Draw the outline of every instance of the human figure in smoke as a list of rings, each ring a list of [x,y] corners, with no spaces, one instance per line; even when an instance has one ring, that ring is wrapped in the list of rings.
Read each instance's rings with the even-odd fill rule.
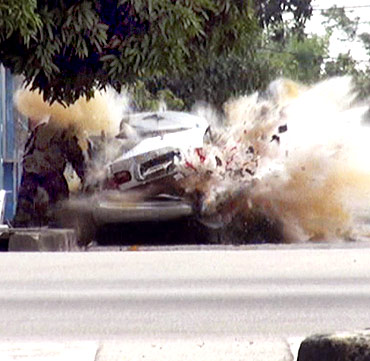
[[[69,189],[64,173],[67,163],[70,163],[80,179],[83,182],[85,174],[85,163],[84,154],[78,142],[77,132],[73,126],[65,127],[61,127],[52,117],[48,121],[33,125],[32,119],[29,119],[31,133],[25,146],[22,167],[23,172],[19,189],[16,213],[13,222],[14,227],[36,227],[54,225],[56,221],[54,212],[62,200],[66,200],[69,196]]]

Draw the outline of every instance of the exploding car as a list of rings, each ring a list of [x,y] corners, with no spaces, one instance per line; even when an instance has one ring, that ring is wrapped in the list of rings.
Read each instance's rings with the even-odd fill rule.
[[[78,210],[78,217],[73,216],[74,212],[68,213],[78,222],[77,226],[79,235],[87,242],[91,236],[93,225],[101,225],[109,223],[170,220],[182,217],[190,216],[195,212],[192,204],[171,191],[171,180],[177,180],[180,176],[177,165],[188,150],[202,148],[204,138],[210,126],[203,117],[189,113],[172,111],[162,111],[130,114],[123,119],[120,132],[114,139],[103,136],[91,138],[91,154],[90,169],[85,185],[87,197],[71,199],[68,206],[69,210]]]
[[[106,185],[111,188],[116,188],[122,191],[143,185],[157,180],[161,178],[175,175],[177,171],[176,164],[181,159],[183,151],[186,151],[191,148],[201,148],[203,145],[203,138],[209,126],[207,122],[204,118],[192,114],[181,112],[168,111],[166,112],[144,113],[133,114],[124,120],[124,124],[133,130],[135,135],[128,136],[127,131],[123,130],[116,138],[122,140],[120,151],[121,154],[107,165],[107,180]],[[126,151],[127,143],[131,144],[133,137],[135,143],[132,148]]]

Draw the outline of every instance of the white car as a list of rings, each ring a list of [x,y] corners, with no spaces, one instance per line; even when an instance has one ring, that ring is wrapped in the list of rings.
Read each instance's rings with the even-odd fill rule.
[[[191,203],[161,188],[159,193],[157,184],[166,184],[162,180],[166,178],[178,176],[176,165],[186,151],[202,147],[209,125],[205,119],[199,116],[184,112],[167,111],[157,112],[138,113],[130,115],[124,120],[123,125],[129,128],[131,135],[127,136],[127,128],[113,140],[108,141],[114,150],[114,155],[112,159],[106,161],[103,168],[104,180],[102,188],[95,190],[89,198],[70,200],[68,207],[71,212],[69,214],[82,244],[87,244],[91,239],[96,226],[112,223],[139,222],[144,221],[164,221],[184,217],[188,217],[194,214],[194,208]],[[100,149],[95,155],[99,156]]]
[[[135,130],[138,141],[132,148],[127,151],[123,150],[121,155],[107,165],[107,187],[124,190],[136,187],[159,179],[165,177],[174,175],[176,172],[176,164],[182,157],[182,152],[187,151],[192,148],[202,148],[204,136],[209,126],[206,120],[199,116],[183,112],[167,111],[165,112],[139,113],[130,115],[125,119],[126,123]],[[125,138],[125,134],[117,136],[121,137]]]

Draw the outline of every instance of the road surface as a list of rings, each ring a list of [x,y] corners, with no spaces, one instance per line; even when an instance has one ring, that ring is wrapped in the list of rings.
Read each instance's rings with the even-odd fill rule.
[[[370,247],[359,245],[314,248],[300,247],[263,247],[240,250],[229,249],[128,252],[40,253],[0,253],[0,338],[4,340],[15,339],[51,339],[55,340],[76,339],[113,339],[125,337],[149,337],[230,336],[237,335],[283,337],[305,336],[312,333],[370,328]]]

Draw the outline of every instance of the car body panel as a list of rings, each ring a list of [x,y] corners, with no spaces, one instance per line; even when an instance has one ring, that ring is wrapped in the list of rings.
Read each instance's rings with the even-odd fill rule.
[[[126,171],[130,173],[129,180],[118,184],[118,189],[124,191],[176,173],[176,162],[180,160],[183,152],[193,149],[202,147],[204,136],[209,126],[206,120],[199,116],[188,113],[171,111],[167,112],[139,113],[128,116],[124,121],[133,128],[140,139],[136,141],[132,148],[126,151],[107,165],[107,178],[114,179],[115,175]]]
[[[168,111],[170,112],[159,112],[131,114],[124,119],[125,124],[130,126],[137,138],[130,149],[122,151],[121,155],[106,164],[108,184],[112,179],[114,184],[121,175],[125,181],[121,184],[115,184],[115,191],[123,193],[138,189],[152,184],[162,178],[174,176],[176,172],[176,164],[181,158],[183,152],[202,147],[204,136],[209,126],[204,118],[189,113]],[[91,209],[94,220],[97,224],[140,221],[158,221],[167,220],[190,216],[194,213],[194,207],[188,202],[180,198],[163,197],[147,199],[143,197],[135,201],[122,202],[119,198],[105,197],[103,193],[110,190],[105,189],[91,203]],[[125,140],[124,132],[116,137]]]
[[[116,204],[113,202],[106,202],[104,201],[98,202],[94,205],[93,216],[94,220],[97,224],[116,223],[122,223],[143,221],[166,221],[193,215],[193,207],[188,203],[182,200],[166,201],[161,201],[145,201],[136,203]]]

